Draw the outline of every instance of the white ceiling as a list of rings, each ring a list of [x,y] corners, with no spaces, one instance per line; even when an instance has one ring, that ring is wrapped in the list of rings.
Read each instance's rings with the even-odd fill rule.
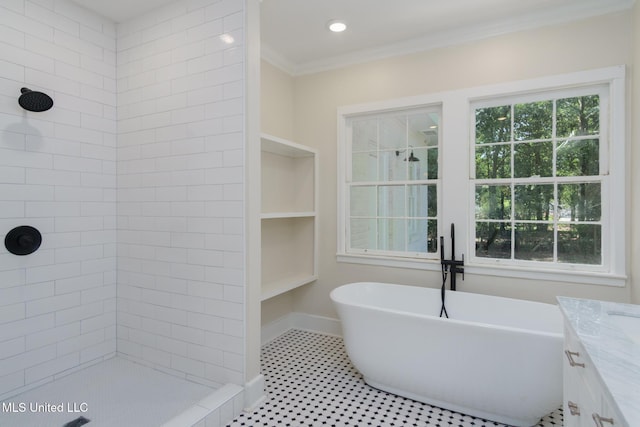
[[[575,20],[630,8],[636,0],[261,0],[261,32],[263,57],[293,75],[302,74],[388,56],[409,53],[514,31]],[[73,0],[117,22],[123,22],[176,0]],[[343,19],[349,26],[345,32],[337,34],[328,32],[325,24],[332,19]]]
[[[71,0],[86,8],[94,11],[118,23],[123,22],[142,15],[161,6],[163,6],[176,0]]]

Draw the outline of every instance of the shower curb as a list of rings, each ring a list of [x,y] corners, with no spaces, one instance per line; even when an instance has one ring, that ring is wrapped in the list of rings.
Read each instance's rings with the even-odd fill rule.
[[[226,384],[214,392],[191,407],[162,425],[161,427],[204,427],[225,425],[231,421],[242,412],[244,405],[244,391],[242,387],[234,384]]]

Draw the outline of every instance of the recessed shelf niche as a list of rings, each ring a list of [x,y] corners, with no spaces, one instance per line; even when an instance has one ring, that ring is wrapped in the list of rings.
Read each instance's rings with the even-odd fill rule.
[[[262,181],[261,232],[262,274],[262,301],[311,282],[317,279],[317,177],[318,171],[316,150],[287,140],[263,134],[261,138],[261,175]]]

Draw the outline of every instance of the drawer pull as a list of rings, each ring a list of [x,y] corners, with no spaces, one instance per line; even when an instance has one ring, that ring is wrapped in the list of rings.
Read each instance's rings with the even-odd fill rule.
[[[571,401],[568,401],[568,407],[571,415],[574,416],[579,416],[580,414],[580,410],[578,404]]]
[[[580,367],[585,368],[585,364],[583,363],[579,363],[574,361],[573,356],[578,357],[580,356],[579,352],[573,352],[565,349],[565,353],[569,361],[569,365],[573,367]]]
[[[592,417],[597,427],[604,427],[606,426],[602,423],[607,423],[614,426],[614,422],[612,418],[605,418],[596,413],[593,413]]]

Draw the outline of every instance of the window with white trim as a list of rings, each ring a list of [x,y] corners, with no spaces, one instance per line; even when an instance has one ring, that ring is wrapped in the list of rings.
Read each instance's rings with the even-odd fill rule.
[[[352,116],[346,120],[346,132],[349,154],[348,176],[346,178],[347,208],[346,253],[373,254],[400,257],[430,257],[437,251],[438,216],[438,170],[440,109],[430,108],[409,109]]]
[[[341,107],[338,112],[338,261],[434,270],[439,269],[438,235],[448,236],[449,224],[456,223],[456,255],[465,254],[465,273],[624,286],[627,268],[626,248],[628,211],[626,202],[628,141],[626,133],[625,66],[620,66],[463,89],[366,104]]]
[[[608,222],[607,210],[602,208],[603,193],[608,173],[607,155],[608,151],[608,86],[587,87],[475,102],[472,109],[474,161],[472,167],[475,207],[474,235],[475,239],[475,257],[508,260],[515,265],[525,265],[530,262],[543,263],[548,265],[575,264],[598,269],[603,266],[603,225]]]

